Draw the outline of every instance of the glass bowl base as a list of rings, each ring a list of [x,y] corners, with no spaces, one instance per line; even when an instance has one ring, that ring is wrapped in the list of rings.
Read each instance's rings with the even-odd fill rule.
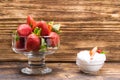
[[[27,67],[22,69],[21,68],[21,72],[28,75],[33,75],[42,74],[40,75],[45,74],[47,74],[52,72],[52,69],[47,67],[43,68],[41,68],[35,69],[37,68],[33,69]]]

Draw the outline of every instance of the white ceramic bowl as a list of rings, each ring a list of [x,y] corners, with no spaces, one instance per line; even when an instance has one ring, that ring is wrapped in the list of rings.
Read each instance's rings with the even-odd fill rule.
[[[92,60],[88,62],[85,61],[80,59],[78,56],[77,54],[76,63],[80,69],[82,71],[86,73],[90,73],[99,71],[102,67],[103,66],[106,59],[102,60],[92,61]],[[79,53],[78,52],[78,54],[79,54]]]
[[[82,71],[86,73],[96,72],[100,70],[104,64],[104,61],[94,62],[87,63],[80,61],[82,60],[77,59],[76,62],[76,63],[80,69]]]

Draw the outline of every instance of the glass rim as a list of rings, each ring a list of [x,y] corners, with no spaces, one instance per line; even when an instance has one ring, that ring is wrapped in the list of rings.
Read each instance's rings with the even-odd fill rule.
[[[39,36],[37,37],[44,38],[52,38],[54,37],[48,36]],[[12,37],[15,37],[17,34],[16,33],[12,33]],[[18,36],[20,37],[24,37],[25,38],[29,36]]]

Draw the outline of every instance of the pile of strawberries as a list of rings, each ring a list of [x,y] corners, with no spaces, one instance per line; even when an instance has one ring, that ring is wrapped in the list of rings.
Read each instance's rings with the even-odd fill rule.
[[[46,40],[45,42],[46,38],[49,38],[50,42],[49,40],[50,43],[49,46],[54,47],[56,47],[59,43],[60,37],[59,39],[59,34],[60,24],[54,24],[54,22],[39,21],[39,22],[36,21],[30,16],[27,17],[27,22],[26,24],[22,24],[18,26],[16,33],[16,48],[19,49],[25,48],[27,52],[28,51],[35,51],[46,50],[47,45]]]

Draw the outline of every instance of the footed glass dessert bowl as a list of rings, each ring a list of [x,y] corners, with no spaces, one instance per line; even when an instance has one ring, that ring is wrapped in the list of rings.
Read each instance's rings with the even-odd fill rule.
[[[24,54],[28,59],[28,65],[27,67],[22,69],[21,72],[27,74],[46,74],[52,72],[52,69],[47,67],[45,63],[45,56],[49,54],[53,54],[58,48],[60,43],[60,39],[59,35],[60,29],[59,31],[60,27],[60,24],[54,24],[54,22],[53,21],[49,22],[43,21],[36,22],[31,16],[28,16],[27,19],[27,23],[19,25],[17,28],[17,30],[13,33],[12,38],[12,48],[14,52]]]
[[[29,74],[46,74],[52,72],[52,69],[47,67],[45,63],[45,56],[49,54],[53,54],[58,48],[60,42],[59,42],[55,45],[54,46],[54,42],[53,42],[55,38],[53,38],[49,36],[44,36],[39,38],[41,41],[42,39],[41,47],[43,47],[43,48],[37,51],[27,51],[27,48],[26,48],[28,44],[27,39],[28,41],[27,37],[19,37],[19,39],[17,39],[18,37],[18,35],[14,34],[12,36],[12,48],[14,52],[24,54],[28,59],[28,66],[22,69],[21,70],[22,73]],[[30,46],[34,46],[35,43],[30,43],[29,47]]]

